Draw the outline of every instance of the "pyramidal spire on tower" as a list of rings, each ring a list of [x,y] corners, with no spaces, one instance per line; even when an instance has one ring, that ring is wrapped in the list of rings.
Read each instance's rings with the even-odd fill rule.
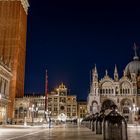
[[[134,47],[133,45],[134,53],[135,54],[133,58],[135,60],[139,60],[139,58],[137,54],[137,50],[138,48],[135,42],[134,43]]]
[[[115,63],[114,75],[114,80],[117,81],[118,81],[119,76],[118,78],[118,72],[116,64]]]
[[[97,68],[95,63],[94,72],[97,73]]]
[[[105,76],[108,76],[108,70],[106,68],[105,72]]]
[[[93,75],[92,76],[94,81],[98,81],[98,74],[96,65],[96,63],[92,72]]]

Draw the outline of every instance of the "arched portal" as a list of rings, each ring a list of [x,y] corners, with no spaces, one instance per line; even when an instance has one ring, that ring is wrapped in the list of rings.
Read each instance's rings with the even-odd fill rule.
[[[126,121],[131,122],[132,121],[132,117],[131,114],[130,109],[132,106],[132,101],[130,99],[124,98],[126,99],[122,99],[120,103],[120,111],[121,111],[123,116],[125,117]]]
[[[92,104],[91,109],[93,114],[97,113],[98,111],[98,105],[97,101],[93,100],[95,101],[92,101]]]

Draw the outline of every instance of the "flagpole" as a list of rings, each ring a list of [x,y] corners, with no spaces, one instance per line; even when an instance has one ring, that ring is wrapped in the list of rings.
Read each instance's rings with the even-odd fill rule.
[[[45,120],[46,118],[47,109],[48,105],[47,107],[48,101],[48,78],[47,69],[46,71],[45,84]]]

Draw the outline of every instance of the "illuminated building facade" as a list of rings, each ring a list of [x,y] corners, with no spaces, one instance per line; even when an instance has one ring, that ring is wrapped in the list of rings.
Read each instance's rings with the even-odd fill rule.
[[[42,122],[44,119],[45,103],[45,97],[41,95],[37,95],[31,94],[29,95],[27,95],[21,98],[17,98],[15,99],[14,114],[14,122],[19,123],[24,123],[26,117],[26,121],[27,123]]]
[[[67,120],[77,118],[77,99],[76,95],[68,95],[67,91],[68,91],[65,85],[62,83],[61,85],[52,92],[49,94],[48,95],[48,111],[52,112],[51,113],[51,115],[52,119],[56,120],[65,121],[67,118]]]
[[[52,120],[56,121],[56,120],[60,121],[64,121],[73,119],[77,118],[77,100],[76,95],[68,95],[66,86],[62,83],[60,86],[53,91],[49,93],[48,92],[47,110],[45,110],[45,97],[44,95],[42,96],[38,94],[38,96],[35,94],[29,95],[22,98],[17,98],[15,99],[14,114],[14,121],[16,121],[18,123],[24,123],[25,118],[26,116],[26,119],[27,123],[36,122],[42,122],[46,120],[44,119],[48,119],[48,115]],[[47,114],[47,118],[45,118],[45,113]]]
[[[78,101],[77,105],[78,103],[77,108],[77,114],[80,121],[82,120],[82,118],[86,117],[87,113],[87,102],[85,101]]]
[[[89,114],[93,114],[97,112],[100,112],[101,109],[104,109],[109,111],[110,107],[114,104],[117,105],[118,109],[119,112],[125,117],[128,122],[134,122],[134,120],[138,120],[140,113],[140,63],[139,58],[137,55],[136,49],[136,45],[134,45],[135,55],[130,63],[126,64],[128,65],[126,66],[122,77],[120,78],[117,70],[117,66],[115,66],[114,72],[114,76],[113,80],[108,74],[107,70],[106,69],[105,75],[100,81],[98,77],[98,72],[96,66],[96,64],[92,72],[92,82],[90,86],[90,92],[88,96],[88,112]]]
[[[28,6],[29,8],[28,0],[0,0],[0,55],[3,62],[7,64],[8,63],[10,63],[13,76],[12,77],[10,85],[10,91],[9,98],[11,101],[8,105],[8,118],[12,119],[13,117],[13,111],[14,101],[15,97],[23,97],[24,93],[24,74],[25,64],[26,44],[26,36],[27,20],[27,16]]]
[[[0,124],[6,124],[7,122],[7,107],[9,101],[10,103],[9,96],[9,92],[10,80],[12,77],[11,69],[5,64],[0,60]]]

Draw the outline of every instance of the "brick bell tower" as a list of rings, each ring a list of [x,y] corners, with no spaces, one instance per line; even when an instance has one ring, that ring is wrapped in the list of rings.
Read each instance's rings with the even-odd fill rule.
[[[27,22],[27,15],[29,4],[28,5],[28,0],[0,0],[0,59],[5,63],[10,64],[13,76],[11,80],[9,94],[9,99],[10,101],[7,108],[8,110],[7,114],[7,118],[13,119],[13,113],[14,101],[15,97],[23,97],[24,93],[24,82],[25,64],[26,46],[26,42]]]

